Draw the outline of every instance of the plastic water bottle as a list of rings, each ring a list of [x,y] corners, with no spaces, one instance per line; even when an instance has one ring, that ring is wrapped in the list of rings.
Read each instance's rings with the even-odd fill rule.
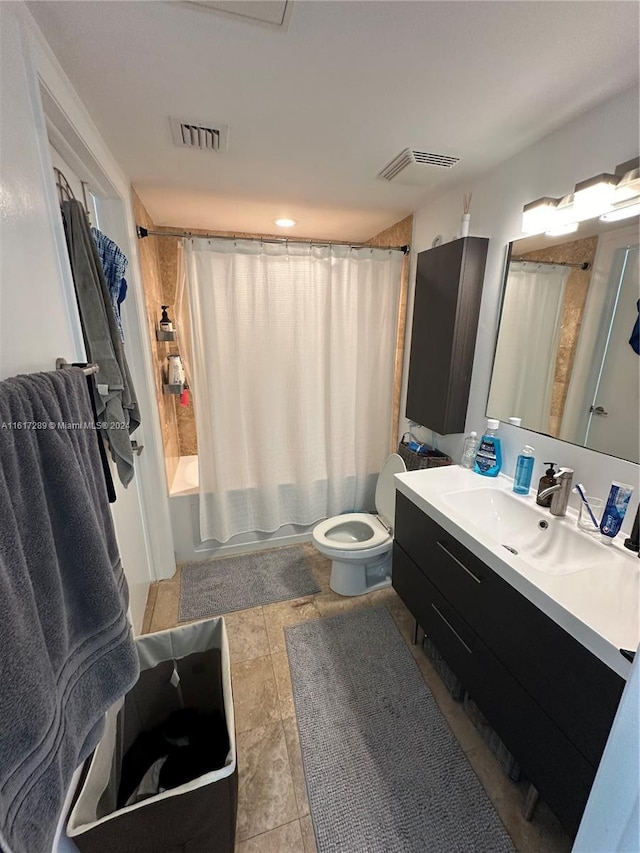
[[[534,448],[529,445],[525,445],[522,452],[517,458],[516,469],[513,487],[513,491],[517,494],[528,495],[531,482],[534,463]]]
[[[460,465],[464,468],[471,469],[473,468],[479,444],[477,432],[473,431],[465,438]]]

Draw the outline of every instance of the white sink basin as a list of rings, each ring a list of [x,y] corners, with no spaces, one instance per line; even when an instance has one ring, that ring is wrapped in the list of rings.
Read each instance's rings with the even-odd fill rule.
[[[577,640],[623,677],[628,677],[630,665],[619,649],[636,649],[640,641],[640,559],[623,546],[624,535],[619,533],[612,545],[602,544],[598,533],[591,534],[577,528],[577,511],[570,507],[566,517],[558,518],[535,503],[535,494],[520,496],[512,492],[513,481],[506,477],[486,478],[458,466],[446,466],[396,475],[397,490]]]
[[[442,501],[453,510],[502,546],[509,552],[518,556],[535,570],[551,574],[569,574],[594,568],[601,564],[607,546],[576,527],[575,518],[559,518],[550,514],[549,510],[538,506],[532,496],[520,496],[493,488],[479,488],[442,493]]]

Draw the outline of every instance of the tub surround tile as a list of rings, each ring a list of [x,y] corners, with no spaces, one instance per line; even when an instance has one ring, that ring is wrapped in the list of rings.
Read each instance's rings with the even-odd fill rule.
[[[313,827],[311,816],[306,816],[300,819],[300,824],[303,842],[303,849],[304,853],[317,853],[317,847],[315,839],[315,835]]]
[[[282,723],[277,722],[241,733],[237,736],[239,783],[237,834],[238,841],[242,841],[298,819],[297,807]]]
[[[288,657],[286,652],[279,652],[271,656],[274,670],[281,718],[284,719],[295,717],[295,709]]]
[[[299,821],[296,821],[286,824],[237,844],[234,853],[304,853],[304,843]]]
[[[283,727],[293,782],[299,817],[303,817],[310,813],[308,797],[297,724],[295,718],[288,718],[283,720]]]
[[[234,701],[236,732],[242,733],[280,720],[280,712],[274,671],[270,656],[232,663],[232,685]]]
[[[266,656],[270,651],[262,606],[245,610],[232,612],[224,615],[225,623],[229,639],[230,655],[232,663],[249,660]]]
[[[305,621],[320,618],[320,613],[314,603],[314,596],[309,596],[302,598],[263,606],[264,615],[271,653],[285,652],[286,648],[284,632],[285,627]]]

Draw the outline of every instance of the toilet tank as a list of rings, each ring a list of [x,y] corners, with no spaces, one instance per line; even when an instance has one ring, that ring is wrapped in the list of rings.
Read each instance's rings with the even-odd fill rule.
[[[393,529],[395,512],[395,485],[394,474],[405,473],[406,469],[404,461],[398,454],[394,453],[387,458],[379,475],[377,482],[375,496],[375,502],[377,513],[389,528]]]

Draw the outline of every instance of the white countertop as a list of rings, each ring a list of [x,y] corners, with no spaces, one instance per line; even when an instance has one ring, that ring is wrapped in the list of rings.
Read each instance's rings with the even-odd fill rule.
[[[489,488],[512,492],[512,480],[501,475],[496,478],[485,477],[456,465],[410,472],[395,477],[398,490],[541,610],[611,668],[626,679],[632,664],[620,654],[620,649],[636,650],[640,642],[640,560],[636,554],[623,547],[624,535],[620,533],[611,546],[597,542],[602,551],[602,564],[568,574],[549,574],[535,569],[518,556],[510,554],[502,545],[449,506],[441,496],[448,492],[468,489]],[[563,523],[576,525],[577,513],[570,508]],[[534,501],[536,494],[532,492],[524,501]]]

